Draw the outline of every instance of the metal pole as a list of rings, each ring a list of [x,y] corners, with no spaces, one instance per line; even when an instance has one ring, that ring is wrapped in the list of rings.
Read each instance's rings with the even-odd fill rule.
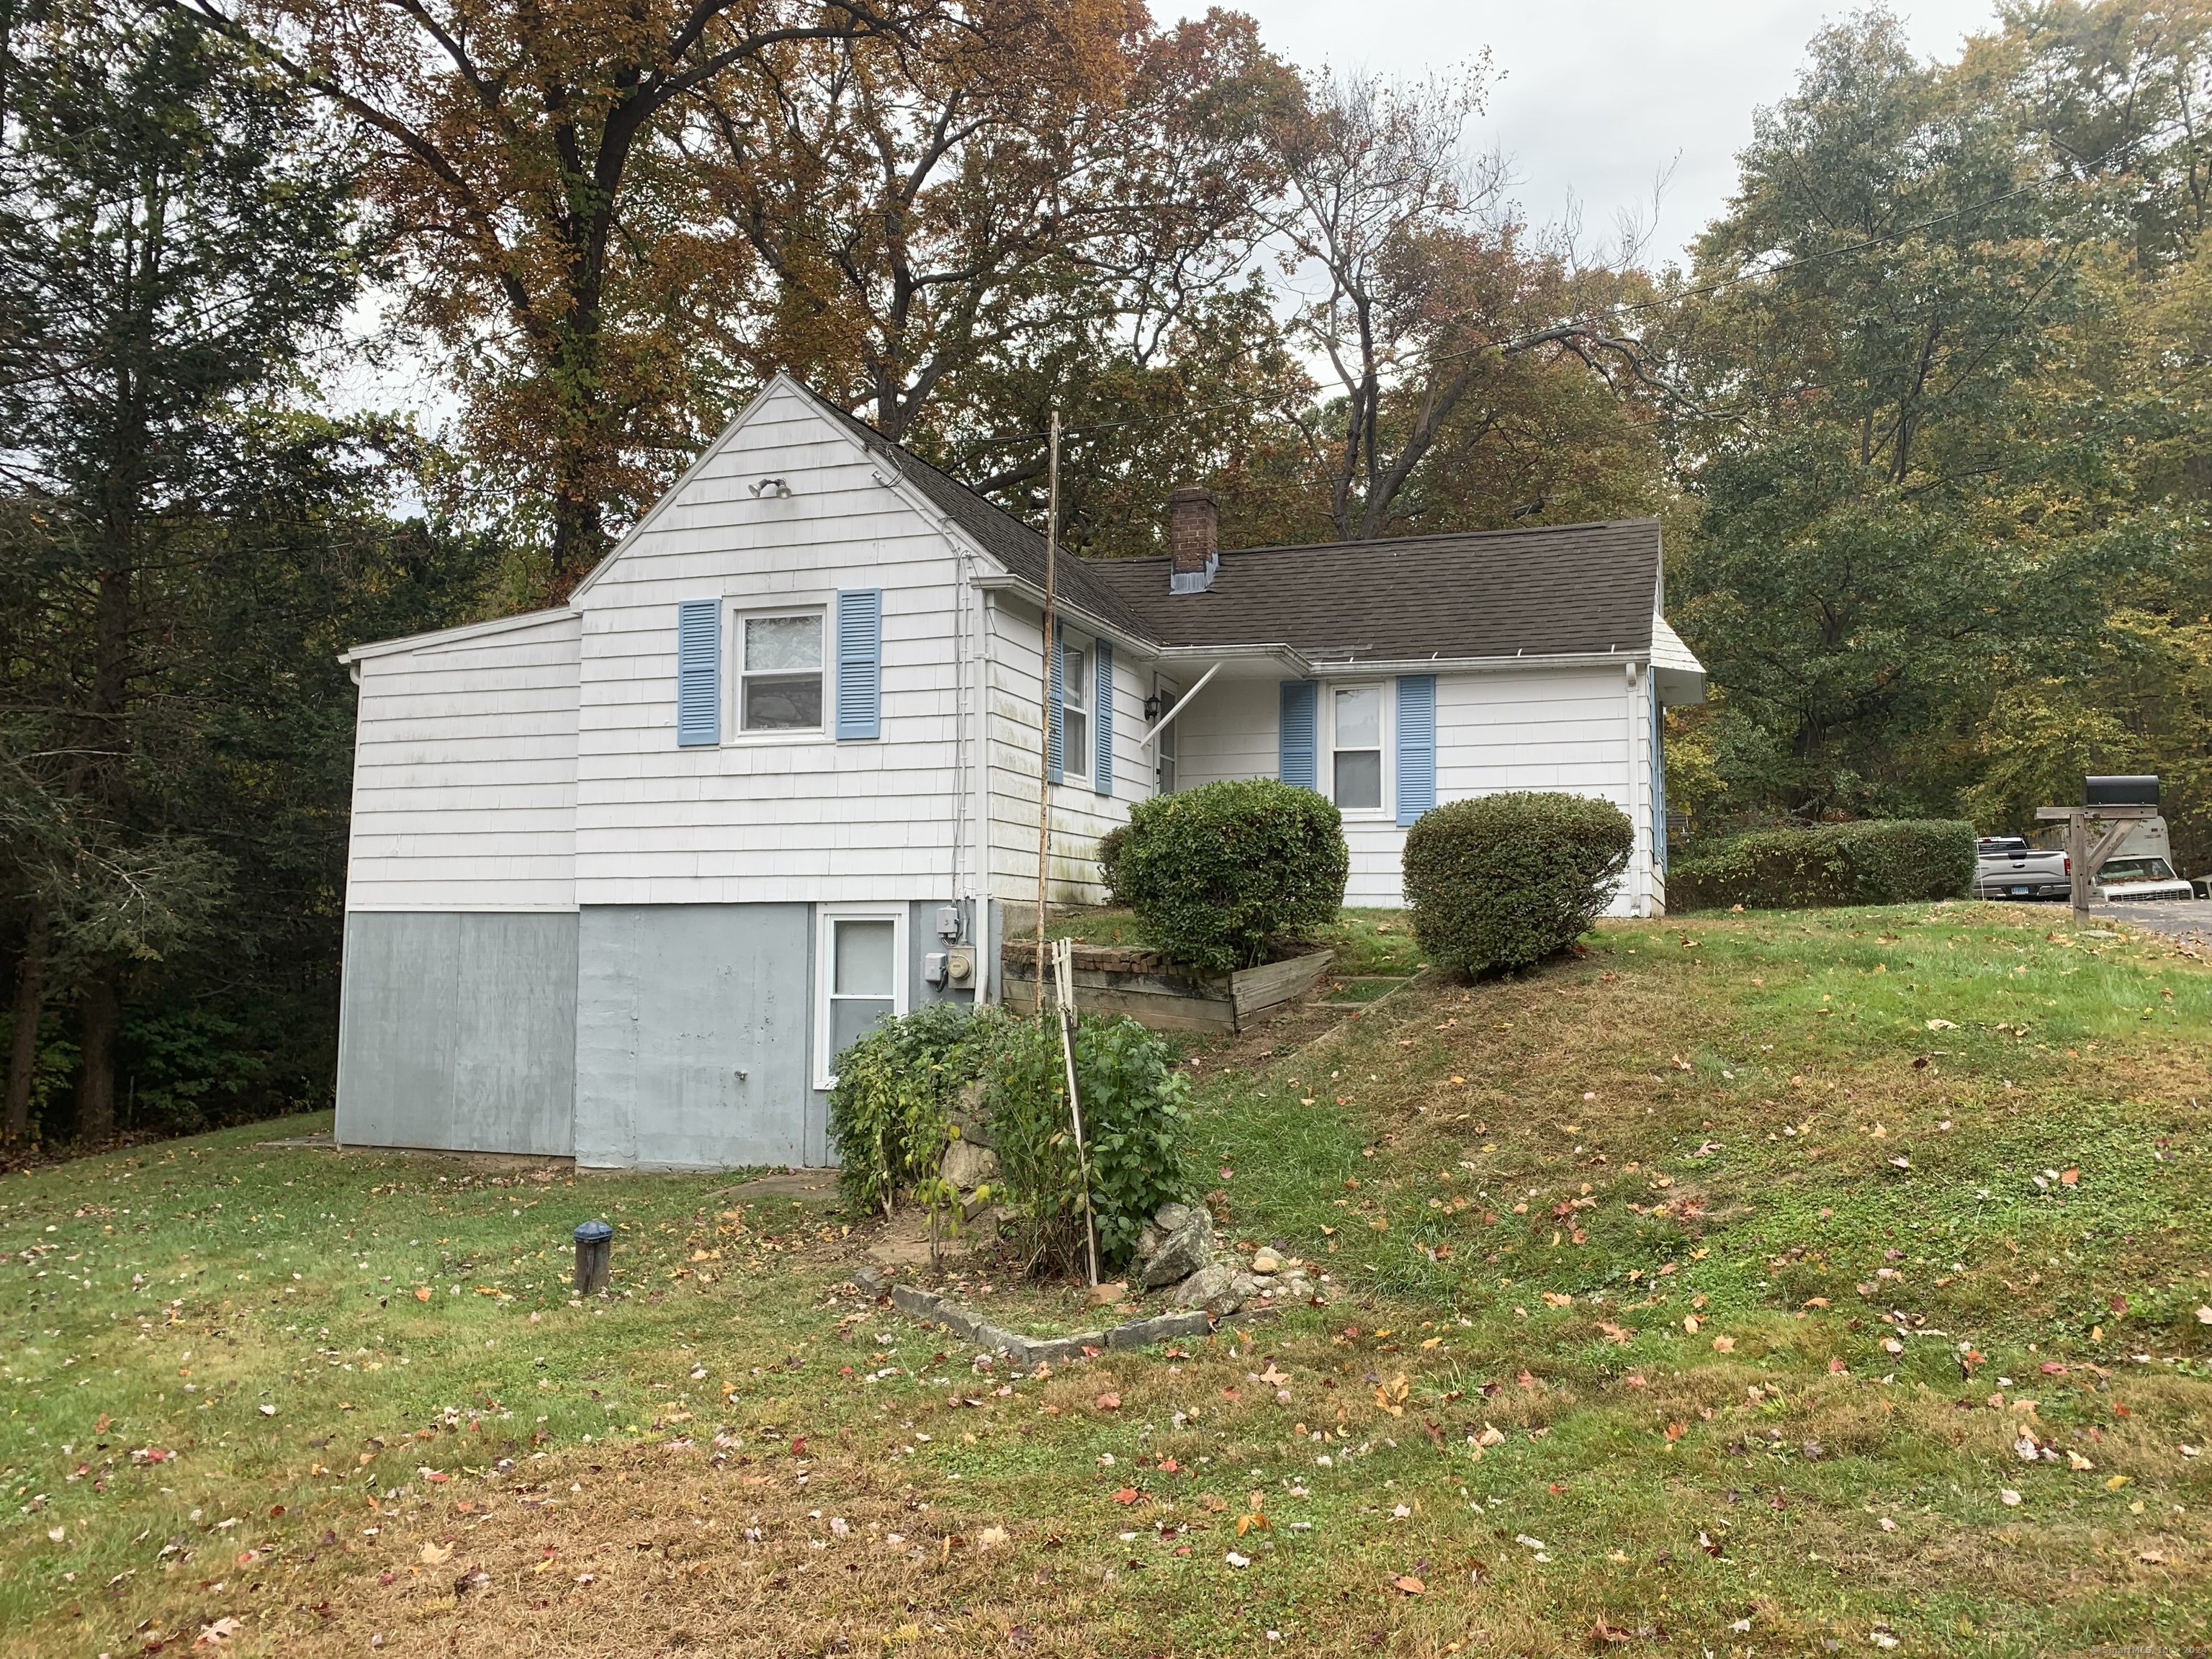
[[[1040,802],[1036,908],[1036,981],[1033,1012],[1042,1016],[1046,957],[1047,884],[1049,851],[1051,707],[1049,685],[1056,667],[1054,625],[1060,419],[1056,407],[1050,415],[1048,474],[1048,520],[1045,594],[1041,640],[1041,676]]]
[[[1100,1282],[1097,1237],[1073,1054],[1075,1023],[1072,969],[1072,942],[1063,939],[1054,944],[1052,955],[1057,981],[1056,1007],[1060,1032],[1073,1134],[1083,1192],[1082,1200],[1086,1237],[1087,1284],[1094,1287]]]

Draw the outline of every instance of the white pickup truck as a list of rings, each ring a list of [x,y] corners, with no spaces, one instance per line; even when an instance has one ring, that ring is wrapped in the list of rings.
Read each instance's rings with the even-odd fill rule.
[[[2177,876],[2172,866],[2166,825],[2162,817],[2152,817],[2136,824],[2099,872],[2090,895],[2098,902],[2129,902],[2194,897],[2192,884]],[[2063,848],[2038,848],[2020,836],[1992,836],[1978,841],[1975,896],[1985,899],[2066,900],[2070,897],[2070,860]]]

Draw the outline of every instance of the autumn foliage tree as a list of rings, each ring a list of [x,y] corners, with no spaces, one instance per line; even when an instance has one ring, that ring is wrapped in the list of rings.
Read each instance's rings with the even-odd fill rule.
[[[678,137],[698,100],[778,50],[802,43],[902,33],[925,0],[653,0],[617,6],[594,0],[519,5],[499,0],[172,0],[280,67],[350,117],[373,147],[364,191],[383,213],[406,264],[401,289],[409,318],[442,346],[468,404],[475,453],[497,477],[518,475],[544,495],[550,561],[542,597],[561,599],[611,545],[611,534],[662,485],[678,459],[694,453],[725,406],[728,366],[710,352],[714,321],[754,277],[749,244],[714,232],[704,173]]]
[[[1649,286],[1628,262],[1584,264],[1565,238],[1536,239],[1512,210],[1502,161],[1467,161],[1462,147],[1466,123],[1484,106],[1486,64],[1452,76],[1411,86],[1364,75],[1311,74],[1276,116],[1273,137],[1287,180],[1279,215],[1283,269],[1300,301],[1289,317],[1291,337],[1322,366],[1322,398],[1297,435],[1337,540],[1516,520],[1534,521],[1648,505],[1656,495],[1656,453],[1647,417],[1660,402],[1629,307],[1650,298]],[[1612,462],[1597,486],[1591,447]]]

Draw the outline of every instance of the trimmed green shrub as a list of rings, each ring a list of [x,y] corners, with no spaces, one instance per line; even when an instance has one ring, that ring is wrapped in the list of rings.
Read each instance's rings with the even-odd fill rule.
[[[1146,945],[1177,962],[1206,972],[1228,972],[1264,961],[1272,939],[1326,925],[1340,908],[1350,867],[1338,808],[1312,790],[1268,780],[1217,782],[1138,803],[1113,870],[1116,893],[1136,913],[1139,934]]]
[[[1098,866],[1109,904],[1123,903],[1118,870],[1120,857],[1128,841],[1131,827],[1124,823],[1109,830],[1099,839],[1097,848]]]
[[[1570,946],[1606,907],[1634,847],[1634,829],[1626,816],[1609,802],[1567,793],[1509,793],[1449,803],[1425,812],[1407,833],[1402,862],[1406,897],[1415,935],[1429,961],[1441,969],[1466,975],[1526,965]]]
[[[1731,838],[1675,860],[1667,874],[1668,908],[1676,912],[1742,905],[1747,908],[1798,908],[1919,902],[1968,896],[1976,862],[1975,828],[1967,821],[1895,819],[1764,830]]]
[[[1167,1042],[1126,1016],[1081,1016],[1075,1046],[1076,1071],[1102,1263],[1120,1264],[1131,1257],[1141,1230],[1161,1204],[1188,1201],[1198,1190],[1185,1108],[1188,1086]],[[987,1066],[985,1108],[1015,1240],[1034,1266],[1071,1270],[1083,1261],[1082,1171],[1072,1132],[1059,1030],[1054,1021],[994,1020],[996,1039]]]
[[[838,1076],[829,1102],[829,1132],[839,1154],[839,1190],[849,1210],[888,1214],[900,1193],[910,1193],[933,1209],[947,1197],[934,1188],[944,1154],[952,1137],[951,1109],[960,1090],[981,1073],[990,1052],[993,1020],[976,1018],[969,1004],[943,1001],[874,1025],[838,1058]]]

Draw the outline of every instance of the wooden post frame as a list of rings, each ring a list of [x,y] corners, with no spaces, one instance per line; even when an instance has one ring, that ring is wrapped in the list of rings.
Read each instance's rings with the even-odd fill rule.
[[[1060,1033],[1074,1142],[1083,1189],[1082,1201],[1085,1230],[1087,1283],[1094,1289],[1100,1282],[1097,1235],[1073,1051],[1077,1032],[1071,940],[1064,939],[1054,942],[1051,955],[1056,979],[1055,1009]]]
[[[2093,880],[2135,823],[2158,817],[2160,810],[2156,805],[2045,807],[2037,810],[2038,821],[2067,823],[2071,907],[2077,925],[2089,920]],[[2093,846],[2089,837],[2089,823],[2094,819],[2106,826]]]

